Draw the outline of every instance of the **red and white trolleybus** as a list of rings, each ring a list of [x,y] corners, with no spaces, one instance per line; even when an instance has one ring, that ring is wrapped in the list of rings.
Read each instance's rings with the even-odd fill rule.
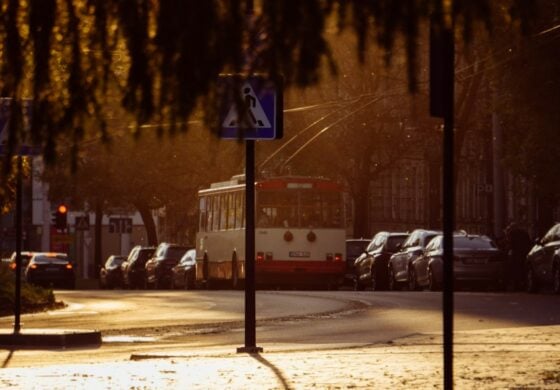
[[[255,182],[255,255],[255,273],[257,286],[320,287],[334,288],[342,282],[345,270],[345,239],[343,187],[334,181],[325,179],[292,176],[262,179]],[[243,281],[245,273],[245,184],[243,175],[239,175],[226,182],[214,183],[207,189],[199,190],[199,228],[197,234],[197,282],[212,284],[219,282],[235,287]]]

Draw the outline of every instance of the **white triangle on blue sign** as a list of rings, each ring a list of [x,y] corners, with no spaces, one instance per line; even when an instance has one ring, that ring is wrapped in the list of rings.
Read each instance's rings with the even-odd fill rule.
[[[236,104],[237,103],[233,102],[223,122],[222,127],[227,128],[271,128],[270,121],[265,113],[259,100],[250,84],[247,81],[242,87],[240,91],[242,100],[247,104],[247,111],[246,118],[240,120]]]

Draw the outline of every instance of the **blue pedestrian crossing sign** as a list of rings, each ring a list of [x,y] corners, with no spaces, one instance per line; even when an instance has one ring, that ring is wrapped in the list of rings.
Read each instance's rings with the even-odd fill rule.
[[[280,139],[282,135],[282,110],[283,106],[282,97],[282,86],[280,82],[274,82],[262,76],[255,76],[226,75],[220,77],[219,87],[220,103],[219,117],[220,123],[220,138],[264,140]]]

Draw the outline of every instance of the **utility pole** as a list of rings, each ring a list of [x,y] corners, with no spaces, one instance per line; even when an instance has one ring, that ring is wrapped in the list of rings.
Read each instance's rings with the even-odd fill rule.
[[[441,7],[433,14],[430,29],[430,111],[431,115],[443,118],[443,244],[443,321],[444,355],[444,389],[449,390],[453,388],[453,333],[454,295],[453,246],[453,233],[455,229],[455,190],[454,167],[454,23],[452,9],[453,1],[442,3]]]

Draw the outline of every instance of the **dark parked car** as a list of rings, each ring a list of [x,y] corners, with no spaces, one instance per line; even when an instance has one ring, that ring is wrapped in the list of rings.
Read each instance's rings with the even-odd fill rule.
[[[108,288],[123,287],[123,279],[121,266],[126,259],[125,256],[112,255],[108,257],[105,263],[102,267],[99,274],[100,280],[100,284],[101,288]]]
[[[396,253],[391,256],[388,265],[388,285],[390,290],[396,290],[407,285],[409,269],[413,261],[423,254],[424,249],[430,240],[442,232],[423,229],[415,229],[408,237]]]
[[[506,256],[489,237],[479,235],[455,234],[453,238],[453,273],[455,281],[465,283],[484,283],[488,288],[501,289],[504,285],[504,274],[506,262]],[[414,260],[409,270],[409,290],[416,290],[426,287],[433,291],[439,290],[443,283],[443,235],[438,235],[430,241],[425,250],[423,255]]]
[[[371,241],[372,240],[366,239],[361,238],[359,239],[346,239],[346,270],[344,278],[343,284],[353,286],[355,285],[355,274],[354,265],[355,261],[359,256],[363,254],[366,248]]]
[[[527,255],[526,268],[526,288],[528,292],[535,292],[546,285],[552,286],[555,293],[560,294],[560,224],[553,225],[542,239],[537,239],[534,246]]]
[[[196,249],[190,249],[185,253],[176,266],[172,268],[171,285],[172,289],[178,288],[182,288],[187,290],[195,288],[196,278]]]
[[[147,261],[145,266],[146,272],[146,284],[147,288],[159,288],[170,287],[171,284],[172,268],[176,266],[179,261],[190,248],[188,247],[170,243],[161,243],[158,246],[153,256]]]
[[[28,283],[40,285],[48,287],[63,287],[73,289],[75,286],[75,279],[74,266],[65,253],[36,253],[31,258],[25,270],[25,278]]]
[[[367,286],[371,286],[373,290],[384,290],[389,287],[388,278],[388,263],[390,258],[399,248],[409,235],[408,233],[388,232],[379,232],[375,235],[366,249],[356,260],[354,265],[355,275],[355,290],[362,290]]]
[[[131,250],[125,262],[121,265],[123,280],[123,284],[125,288],[145,288],[146,277],[145,270],[145,265],[148,259],[152,257],[155,251],[156,247],[142,246],[137,245]]]

